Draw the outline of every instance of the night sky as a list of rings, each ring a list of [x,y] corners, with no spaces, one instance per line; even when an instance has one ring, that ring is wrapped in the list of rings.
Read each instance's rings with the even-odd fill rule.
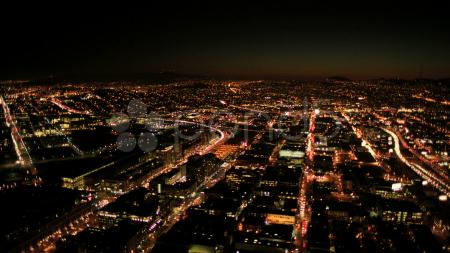
[[[338,75],[353,78],[369,78],[388,77],[415,78],[421,76],[431,78],[450,78],[450,4],[426,4],[416,5],[406,2],[393,6],[389,3],[372,6],[356,6],[352,4],[341,4],[314,6],[283,4],[221,4],[207,5],[203,2],[195,5],[166,4],[126,7],[121,5],[93,7],[89,6],[36,6],[4,7],[0,18],[2,33],[0,49],[1,59],[0,79],[37,78],[51,75],[60,76],[106,75],[168,72],[236,78],[319,78]]]

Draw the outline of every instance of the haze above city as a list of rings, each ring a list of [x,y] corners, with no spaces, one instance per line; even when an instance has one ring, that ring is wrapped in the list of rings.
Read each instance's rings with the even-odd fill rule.
[[[447,16],[448,2],[414,4],[394,3],[359,4],[339,2],[319,5],[283,3],[264,4],[260,3],[219,4],[195,3],[152,3],[146,8],[136,6],[132,8],[116,5],[95,7],[77,6],[60,6],[8,9],[1,18],[3,38],[0,50],[2,57],[0,77],[4,79],[59,77],[107,76],[149,74],[164,72],[225,78],[318,79],[333,76],[343,76],[353,79],[384,78],[448,78],[450,69],[450,22]]]

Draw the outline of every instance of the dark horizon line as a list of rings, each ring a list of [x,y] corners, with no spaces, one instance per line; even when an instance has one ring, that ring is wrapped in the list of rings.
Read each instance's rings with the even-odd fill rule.
[[[21,77],[8,77],[10,78],[0,77],[2,81],[42,81],[46,80],[63,81],[115,81],[148,81],[160,79],[174,80],[177,79],[186,79],[190,78],[195,79],[206,79],[229,80],[278,80],[282,81],[293,80],[317,81],[329,79],[337,79],[349,81],[364,80],[376,80],[380,79],[391,80],[431,80],[435,81],[444,80],[450,80],[450,76],[437,78],[435,77],[413,77],[415,78],[398,76],[379,76],[360,78],[353,78],[346,75],[335,74],[325,75],[311,75],[289,74],[263,74],[259,75],[247,74],[207,74],[187,73],[172,71],[161,71],[157,72],[147,72],[125,73],[80,73],[76,74],[72,73],[52,74],[45,74],[25,75]]]

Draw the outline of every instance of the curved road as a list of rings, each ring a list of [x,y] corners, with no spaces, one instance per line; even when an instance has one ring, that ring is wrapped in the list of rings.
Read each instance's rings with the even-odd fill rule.
[[[450,197],[450,185],[448,181],[444,179],[438,174],[432,171],[428,170],[421,166],[413,162],[408,161],[402,154],[400,150],[400,144],[398,136],[393,132],[385,128],[381,128],[393,138],[395,145],[394,151],[399,159],[409,167],[417,174],[423,179],[427,181],[444,194]]]

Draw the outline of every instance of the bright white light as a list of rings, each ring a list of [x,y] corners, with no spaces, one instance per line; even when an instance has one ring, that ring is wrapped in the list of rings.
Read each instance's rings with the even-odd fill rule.
[[[402,184],[400,183],[396,183],[392,184],[392,190],[395,191],[400,191],[402,188]]]
[[[422,185],[425,186],[429,185],[428,184],[428,181],[424,180],[423,182],[422,180]]]
[[[317,116],[320,112],[320,110],[319,109],[315,109],[314,112]]]
[[[447,201],[448,199],[447,195],[440,195],[439,197],[439,201]]]

